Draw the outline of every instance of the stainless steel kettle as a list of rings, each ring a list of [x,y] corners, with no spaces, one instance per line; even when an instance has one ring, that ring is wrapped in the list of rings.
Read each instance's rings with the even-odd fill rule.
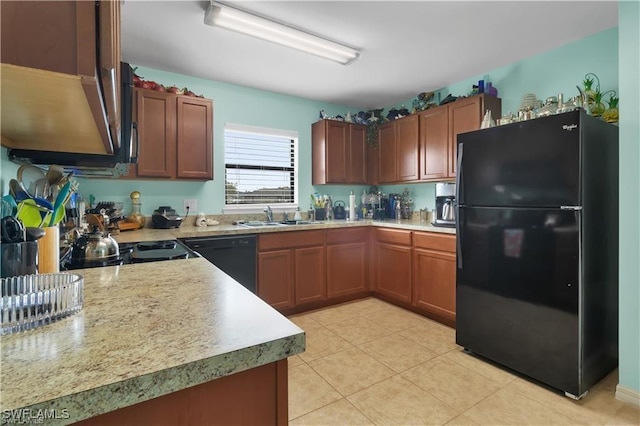
[[[105,223],[108,224],[108,216],[93,214],[88,214],[84,216],[93,230],[82,235],[74,242],[72,249],[72,261],[75,263],[81,263],[95,261],[108,261],[119,257],[119,246],[116,240],[112,237],[104,229]]]
[[[447,199],[443,205],[442,218],[445,221],[449,221],[451,222],[455,221],[455,212],[453,203],[453,199]]]

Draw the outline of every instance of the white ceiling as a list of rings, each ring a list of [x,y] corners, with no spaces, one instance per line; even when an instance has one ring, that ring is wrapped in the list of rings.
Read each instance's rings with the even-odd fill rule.
[[[409,1],[251,1],[233,2],[239,7],[282,21],[361,49],[361,57],[351,65],[345,66],[234,32],[204,24],[204,17],[209,1],[128,1],[122,7],[122,60],[138,65],[358,108],[386,107],[414,97],[420,92],[431,91],[599,32],[617,25],[617,1]]]

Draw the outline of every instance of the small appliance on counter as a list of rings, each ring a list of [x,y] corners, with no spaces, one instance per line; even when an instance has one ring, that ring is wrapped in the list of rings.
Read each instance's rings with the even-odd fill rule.
[[[154,210],[152,217],[152,227],[158,229],[162,229],[179,228],[184,218],[176,214],[176,211],[169,206],[161,206],[156,210]]]
[[[433,226],[446,227],[455,227],[456,223],[455,213],[456,185],[453,183],[436,183],[435,193],[436,211],[436,216],[432,224]]]
[[[346,215],[345,202],[340,200],[336,201],[335,202],[333,208],[334,219],[337,220],[342,220],[346,219]]]

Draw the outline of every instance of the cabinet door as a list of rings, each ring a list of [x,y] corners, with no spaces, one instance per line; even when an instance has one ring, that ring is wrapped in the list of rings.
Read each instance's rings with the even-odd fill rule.
[[[378,179],[379,183],[390,183],[396,181],[396,169],[397,165],[396,160],[396,141],[395,122],[392,122],[379,127],[379,140],[378,149],[379,153],[378,158]]]
[[[293,250],[279,250],[277,251],[258,253],[258,296],[266,302],[276,309],[282,309],[294,307],[293,265]]]
[[[367,145],[367,177],[368,179],[367,183],[371,185],[378,185],[379,180],[378,176],[379,156],[379,150],[378,146]]]
[[[482,99],[479,95],[455,102],[449,105],[449,136],[448,157],[449,161],[448,176],[453,178],[456,174],[457,168],[457,157],[456,153],[457,147],[457,135],[462,133],[480,129],[482,114],[481,109]]]
[[[446,106],[429,109],[419,114],[420,154],[420,178],[424,180],[438,179],[447,177],[448,173],[448,110]]]
[[[327,183],[348,183],[348,157],[349,153],[348,148],[349,128],[347,123],[331,120],[326,120],[326,165]]]
[[[367,248],[368,246],[366,242],[359,242],[357,243],[343,244],[327,246],[327,295],[329,299],[364,292],[368,290],[368,257]]]
[[[177,178],[184,178],[208,180],[213,180],[213,104],[211,100],[184,96],[178,96],[177,101]]]
[[[412,286],[411,279],[411,268],[412,260],[410,247],[382,243],[376,242],[374,248],[374,269],[375,291],[401,302],[411,303],[412,296],[411,291]]]
[[[135,89],[139,139],[139,155],[137,167],[137,176],[144,177],[175,177],[176,138],[175,131],[175,95],[147,90]]]
[[[121,116],[121,65],[120,20],[121,2],[117,0],[99,1],[99,54],[101,70],[100,74],[108,121],[114,146],[118,150],[121,146],[121,127],[120,122]]]
[[[351,124],[350,129],[349,158],[348,176],[349,174],[349,183],[356,184],[368,184],[367,173],[367,155],[366,132],[366,126]]]
[[[396,121],[396,157],[397,161],[396,180],[400,182],[417,180],[419,177],[419,160],[418,156],[419,148],[419,121],[417,115],[412,115]]]
[[[448,320],[455,321],[456,311],[456,281],[455,277],[456,259],[456,254],[423,249],[414,249],[413,258],[413,305]]]
[[[309,248],[294,249],[294,264],[295,300],[296,306],[308,303],[326,300],[325,260],[324,247],[309,247]]]

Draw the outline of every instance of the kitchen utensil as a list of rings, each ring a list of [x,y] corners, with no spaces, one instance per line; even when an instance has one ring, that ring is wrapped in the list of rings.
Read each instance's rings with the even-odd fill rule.
[[[35,227],[26,227],[25,230],[25,237],[26,241],[36,241],[43,237],[45,235],[45,231],[41,228]]]
[[[40,227],[46,224],[50,218],[53,210],[39,204],[34,198],[29,198],[18,203],[18,207],[16,217],[22,222],[24,226],[31,227]],[[46,201],[45,199],[40,201]]]
[[[30,164],[23,164],[18,168],[17,175],[17,181],[21,184],[23,188],[28,194],[32,196],[36,196],[36,187],[39,180],[43,179],[45,183],[46,181],[45,173],[39,168]]]
[[[25,232],[23,224],[13,216],[5,216],[0,220],[1,232],[1,243],[14,243],[23,242],[25,239]]]
[[[65,206],[70,196],[71,188],[72,184],[69,180],[62,188],[59,192],[56,198],[55,203],[52,208],[53,212],[51,219],[48,226],[53,226],[58,224],[63,219],[65,212]]]
[[[17,209],[17,205],[14,198],[11,195],[7,194],[2,197],[2,213],[1,217],[8,216],[15,216]]]
[[[28,193],[20,183],[17,179],[11,179],[9,183],[10,191],[9,189],[10,195],[14,198],[17,203],[27,198],[30,198],[30,195]]]
[[[50,186],[56,185],[64,176],[64,170],[62,167],[55,165],[51,165],[47,171],[46,174],[46,178]]]

